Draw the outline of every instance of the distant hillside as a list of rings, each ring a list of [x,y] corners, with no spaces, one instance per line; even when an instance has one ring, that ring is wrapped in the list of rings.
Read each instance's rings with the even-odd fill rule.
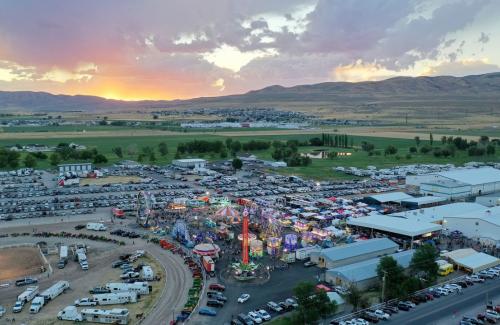
[[[442,76],[434,77],[397,77],[381,81],[352,83],[344,82],[330,82],[308,85],[301,85],[292,87],[272,86],[238,95],[198,98],[187,100],[165,101],[128,101],[110,100],[93,96],[79,96],[56,95],[40,92],[0,92],[0,110],[15,109],[32,112],[49,111],[70,111],[79,110],[89,112],[118,111],[128,111],[140,109],[160,109],[168,107],[182,108],[195,107],[233,107],[237,106],[258,107],[303,107],[326,107],[363,110],[392,108],[411,109],[425,108],[462,107],[465,102],[471,111],[477,110],[485,112],[500,109],[500,73],[485,74],[461,77]]]

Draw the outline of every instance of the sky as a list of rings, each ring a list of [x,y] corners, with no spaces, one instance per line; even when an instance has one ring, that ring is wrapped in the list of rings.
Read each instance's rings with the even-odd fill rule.
[[[346,81],[350,82],[379,80],[397,76],[469,75],[500,71],[500,1],[494,0],[212,0],[92,0],[78,1],[56,0],[0,1],[0,91],[45,91],[57,94],[80,94],[127,100],[150,99],[180,99],[241,93],[277,84],[287,86],[333,81]]]

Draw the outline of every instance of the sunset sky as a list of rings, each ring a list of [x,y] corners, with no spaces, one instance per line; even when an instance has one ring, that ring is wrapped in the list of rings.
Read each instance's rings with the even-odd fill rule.
[[[356,81],[385,79],[392,76],[447,75],[458,76],[500,71],[500,0],[437,0],[423,1],[389,0],[91,0],[78,1],[58,0],[8,0],[0,2],[0,90],[23,90],[44,91],[60,94],[86,94],[121,99],[168,99],[235,94],[276,84],[288,86],[329,81]]]

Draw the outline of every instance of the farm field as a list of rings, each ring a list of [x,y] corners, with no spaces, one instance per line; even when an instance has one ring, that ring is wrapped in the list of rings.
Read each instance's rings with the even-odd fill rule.
[[[35,247],[13,247],[11,248],[0,248],[0,281],[9,280],[26,276],[37,275],[41,273],[41,268],[44,264],[39,249]]]
[[[414,153],[408,156],[409,148],[416,145],[414,139],[387,137],[377,137],[372,134],[360,135],[352,135],[349,128],[339,129],[339,133],[345,131],[353,141],[354,148],[308,147],[299,147],[300,153],[307,153],[316,150],[334,151],[350,153],[350,156],[341,156],[331,159],[312,159],[312,164],[306,167],[288,167],[275,170],[279,173],[309,177],[320,180],[327,179],[343,179],[351,177],[341,173],[333,173],[332,168],[339,166],[365,168],[369,165],[380,167],[388,167],[405,164],[430,163],[452,163],[458,165],[471,161],[487,162],[500,161],[500,150],[497,150],[495,155],[487,156],[469,157],[465,151],[457,151],[454,157],[436,157],[431,154]],[[25,139],[0,139],[0,146],[18,144],[22,145],[35,143],[55,146],[63,141],[67,143],[74,142],[86,146],[90,149],[95,148],[107,157],[108,161],[107,165],[123,160],[136,160],[141,148],[148,146],[155,149],[155,162],[145,161],[143,163],[165,164],[169,163],[174,159],[176,148],[179,143],[202,139],[210,141],[218,140],[224,141],[228,138],[236,139],[243,143],[253,140],[274,141],[298,140],[303,142],[321,134],[310,132],[303,134],[291,134],[289,130],[255,132],[251,135],[245,132],[226,132],[215,134],[195,134],[191,133],[175,134],[161,134],[145,136],[117,136],[77,138],[69,137]],[[364,141],[372,143],[381,154],[369,156],[367,152],[361,150],[361,144]],[[262,159],[272,160],[272,149],[250,152]],[[212,161],[221,159],[217,154],[193,154],[182,158],[199,157]],[[383,151],[389,144],[396,147],[398,151],[395,155],[384,156]],[[164,141],[168,147],[168,153],[162,157],[158,151],[158,145]],[[37,168],[51,168],[47,160],[38,160]],[[428,134],[414,133],[422,138],[420,146],[428,144]],[[111,151],[116,147],[122,147],[124,157],[120,158]],[[434,146],[440,146],[440,138],[439,134],[434,134]],[[477,140],[477,136],[471,135],[467,138]]]

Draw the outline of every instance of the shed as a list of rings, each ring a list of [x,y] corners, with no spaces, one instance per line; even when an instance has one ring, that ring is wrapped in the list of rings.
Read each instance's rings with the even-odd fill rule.
[[[337,313],[343,312],[345,308],[345,300],[336,292],[327,292],[327,295],[331,303],[332,302],[336,301],[335,302],[337,306]]]
[[[500,264],[500,259],[490,255],[480,252],[478,252],[471,248],[461,249],[450,252],[443,254],[443,256],[450,259],[457,267],[473,273],[477,272],[496,266]]]
[[[431,233],[443,229],[440,225],[424,221],[419,221],[407,219],[403,217],[382,215],[377,214],[364,217],[352,218],[348,218],[347,223],[350,226],[355,226],[368,229],[372,229],[393,234],[414,238],[420,236],[426,237]]]
[[[447,197],[431,196],[421,196],[423,197],[418,197],[407,199],[401,201],[401,205],[410,209],[414,209],[432,206],[433,205],[447,201]]]

